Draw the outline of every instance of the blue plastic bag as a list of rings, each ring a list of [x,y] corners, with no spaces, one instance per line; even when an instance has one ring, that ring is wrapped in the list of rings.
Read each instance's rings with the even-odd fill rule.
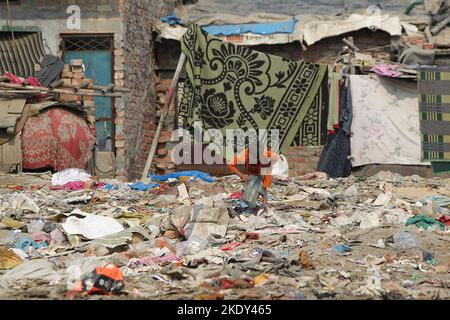
[[[248,205],[249,209],[255,209],[257,205],[257,201],[258,197],[262,192],[263,191],[262,184],[262,180],[260,177],[254,176],[250,176],[250,182],[245,186],[243,195],[241,199],[243,201]]]
[[[206,182],[211,183],[215,181],[213,177],[212,177],[207,173],[202,172],[194,170],[192,171],[185,171],[173,173],[162,175],[149,175],[150,178],[155,181],[166,181],[170,179],[178,179],[181,177],[193,177],[195,181],[198,178]]]
[[[136,190],[143,191],[147,191],[150,189],[156,188],[160,186],[160,185],[156,183],[152,183],[148,184],[141,182],[136,182],[138,183],[130,184],[129,186],[131,189]]]

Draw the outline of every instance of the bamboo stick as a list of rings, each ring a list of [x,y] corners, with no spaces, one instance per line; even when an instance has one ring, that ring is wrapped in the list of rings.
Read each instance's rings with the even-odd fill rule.
[[[156,150],[163,126],[165,121],[173,98],[179,79],[180,74],[182,70],[186,59],[186,55],[182,52],[179,59],[178,63],[172,82],[168,95],[166,98],[162,116],[159,122],[158,126],[148,157],[141,179],[143,180],[147,178],[149,171],[151,167]]]
[[[24,86],[16,84],[4,83],[0,83],[0,87],[15,89],[32,90],[38,91],[41,93],[56,93],[70,95],[90,96],[103,97],[122,97],[122,94],[112,93],[98,93],[88,92],[80,90],[77,92],[61,89],[54,89],[43,87],[28,86]]]

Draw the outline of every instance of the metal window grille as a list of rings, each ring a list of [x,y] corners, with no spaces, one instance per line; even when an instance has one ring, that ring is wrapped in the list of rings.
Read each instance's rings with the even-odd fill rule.
[[[109,36],[88,35],[90,36],[65,36],[63,39],[63,47],[64,51],[92,51],[109,50],[113,50],[113,39]]]

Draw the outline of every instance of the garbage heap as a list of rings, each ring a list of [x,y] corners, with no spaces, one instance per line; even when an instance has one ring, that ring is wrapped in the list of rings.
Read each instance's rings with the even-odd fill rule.
[[[198,172],[177,173],[133,183],[114,180],[99,180],[78,169],[71,169],[55,174],[0,175],[0,298],[52,298],[95,299],[100,294],[109,299],[298,299],[450,299],[449,281],[450,261],[449,208],[450,202],[449,179],[425,179],[418,176],[405,177],[388,172],[381,172],[372,177],[329,179],[324,174],[318,173],[295,178],[274,179],[267,207],[259,202],[256,210],[249,210],[241,200],[243,184],[237,176],[214,178]]]

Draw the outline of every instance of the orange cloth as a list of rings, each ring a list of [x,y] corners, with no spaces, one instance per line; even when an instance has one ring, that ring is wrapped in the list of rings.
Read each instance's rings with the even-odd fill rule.
[[[245,164],[246,174],[258,176],[261,176],[261,168],[266,167],[266,165],[258,164],[250,164],[249,150],[247,147],[244,151],[234,157],[228,164],[228,168],[235,174],[241,173],[237,167],[237,164]],[[265,149],[263,154],[266,157],[271,159],[271,161],[267,166],[278,161],[281,158],[278,154],[267,149]],[[263,188],[267,189],[271,186],[272,182],[272,175],[262,175],[262,180]]]

